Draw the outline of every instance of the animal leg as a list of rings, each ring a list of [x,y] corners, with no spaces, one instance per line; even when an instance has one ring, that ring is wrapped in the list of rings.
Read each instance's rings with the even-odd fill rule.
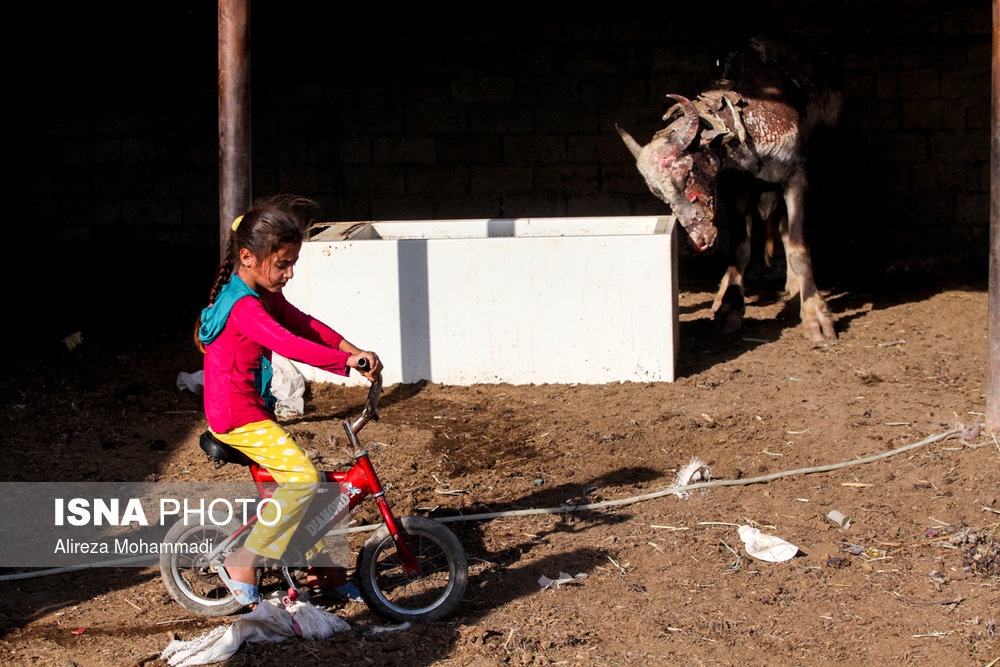
[[[751,249],[750,236],[750,229],[752,218],[748,215],[746,219],[747,235],[736,244],[733,261],[723,278],[713,304],[714,321],[717,329],[720,333],[726,334],[733,333],[741,329],[745,312],[745,299],[743,281],[744,272],[748,263]]]
[[[741,329],[745,310],[745,302],[742,281],[742,275],[738,273],[734,267],[729,267],[721,282],[712,308],[716,330],[720,333],[726,334],[733,333]]]
[[[803,204],[805,192],[805,176],[801,175],[790,182],[785,194],[788,222],[787,233],[783,234],[788,271],[786,286],[791,296],[798,294],[801,301],[800,311],[804,336],[810,340],[819,342],[837,338],[833,319],[824,300],[817,290],[814,280],[810,253],[805,241],[803,226]]]
[[[787,298],[793,298],[799,295],[800,287],[800,279],[793,265],[790,238],[787,219],[782,219],[779,226],[779,232],[785,256],[786,264],[786,277],[785,292]]]
[[[799,295],[801,302],[800,310],[804,336],[810,340],[820,342],[837,338],[834,322],[827,305],[817,289],[812,276],[811,261],[807,250],[796,250],[789,251],[789,266],[793,267],[799,281]]]
[[[777,193],[772,191],[765,191],[761,193],[757,207],[760,218],[765,224],[765,241],[764,256],[765,264],[768,268],[772,268],[779,238],[783,240],[783,235],[787,228],[787,223],[785,218],[779,214]]]

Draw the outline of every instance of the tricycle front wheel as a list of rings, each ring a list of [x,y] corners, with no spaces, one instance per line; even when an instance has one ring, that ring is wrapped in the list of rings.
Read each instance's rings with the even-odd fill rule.
[[[445,618],[453,613],[465,592],[468,579],[468,564],[462,545],[454,533],[442,523],[423,517],[410,516],[398,519],[401,536],[420,568],[421,576],[414,578],[408,576],[399,557],[395,544],[386,526],[382,526],[366,541],[359,554],[356,575],[363,600],[372,610],[386,618],[400,622],[430,622]]]

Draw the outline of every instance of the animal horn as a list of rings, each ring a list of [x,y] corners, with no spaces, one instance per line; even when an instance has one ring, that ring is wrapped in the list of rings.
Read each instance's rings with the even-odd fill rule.
[[[676,135],[673,140],[682,150],[686,149],[696,137],[700,121],[697,110],[691,101],[687,98],[683,96],[675,94],[667,94],[666,97],[675,100],[682,108],[687,125],[684,131],[680,135]]]
[[[733,120],[735,133],[741,144],[746,144],[746,131],[741,118],[739,111],[737,110],[728,96],[723,96],[724,103],[729,109]]]
[[[616,123],[615,127],[621,137],[631,153],[637,160],[642,147],[629,133]]]

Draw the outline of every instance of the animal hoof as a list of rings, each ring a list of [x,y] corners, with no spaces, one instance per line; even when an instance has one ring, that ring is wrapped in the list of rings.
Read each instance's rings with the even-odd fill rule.
[[[743,317],[743,313],[737,310],[733,310],[724,306],[716,312],[714,319],[716,331],[721,334],[730,334],[735,333],[742,329]]]
[[[730,285],[718,301],[714,311],[714,318],[716,329],[719,333],[726,334],[735,333],[741,329],[745,312],[745,302],[741,290],[736,285]]]
[[[805,301],[801,310],[803,331],[804,336],[811,341],[820,342],[837,339],[834,321],[826,305],[818,295]]]
[[[837,334],[834,328],[832,321],[821,321],[804,323],[802,331],[805,338],[814,342],[823,342],[837,339]]]

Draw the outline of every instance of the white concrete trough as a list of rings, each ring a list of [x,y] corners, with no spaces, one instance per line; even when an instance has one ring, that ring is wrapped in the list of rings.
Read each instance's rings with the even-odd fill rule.
[[[385,366],[384,384],[430,381],[443,384],[598,384],[629,381],[674,381],[678,343],[677,312],[677,257],[673,216],[625,217],[541,218],[354,222],[331,223],[304,244],[293,280],[285,288],[286,297],[300,308],[326,322],[360,347],[377,351]],[[307,380],[348,384],[367,382],[357,374],[344,378],[297,363]]]

